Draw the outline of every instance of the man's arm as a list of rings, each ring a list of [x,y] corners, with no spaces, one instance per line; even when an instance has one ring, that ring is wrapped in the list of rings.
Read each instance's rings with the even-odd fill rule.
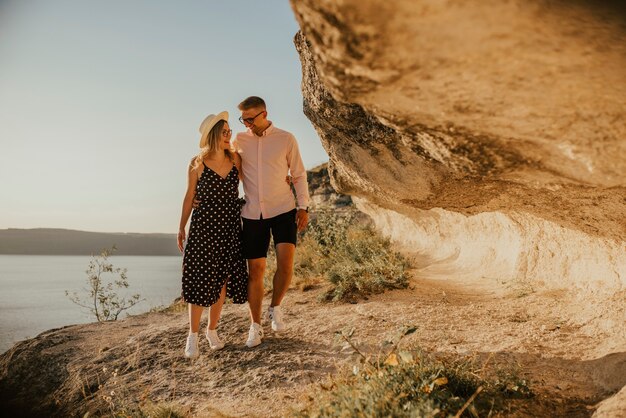
[[[307,174],[301,157],[296,139],[292,135],[291,148],[287,155],[287,160],[296,194],[297,209],[296,222],[298,225],[298,230],[301,231],[305,229],[308,222],[308,207],[310,198],[308,188]]]

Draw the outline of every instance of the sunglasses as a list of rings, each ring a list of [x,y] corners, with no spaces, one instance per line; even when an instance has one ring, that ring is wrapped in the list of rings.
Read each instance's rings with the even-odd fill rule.
[[[266,110],[262,111],[253,117],[244,119],[243,117],[239,117],[239,121],[243,124],[247,123],[248,124],[253,124],[255,119],[264,112]]]
[[[222,132],[222,136],[224,137],[228,137],[232,134],[232,130],[223,130]]]

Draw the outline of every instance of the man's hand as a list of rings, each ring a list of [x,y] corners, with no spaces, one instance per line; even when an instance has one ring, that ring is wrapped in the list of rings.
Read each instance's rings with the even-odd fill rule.
[[[182,229],[178,232],[177,241],[178,247],[181,252],[185,251],[184,250],[184,243],[186,236],[185,231],[186,230]]]
[[[298,232],[299,232],[303,231],[306,227],[308,223],[308,212],[304,209],[298,209],[296,215],[296,220],[297,228]]]
[[[197,209],[199,206],[201,202],[201,200],[196,197],[194,197],[192,207],[194,208],[192,209]]]

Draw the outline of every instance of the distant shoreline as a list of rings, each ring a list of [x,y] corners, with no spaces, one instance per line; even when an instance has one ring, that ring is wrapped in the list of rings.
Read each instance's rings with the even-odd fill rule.
[[[176,242],[176,234],[150,233],[104,233],[52,228],[44,228],[26,229],[11,228],[0,230],[0,255],[88,255],[98,254],[104,249],[109,249],[116,246],[116,255],[151,256],[175,256],[180,255]]]

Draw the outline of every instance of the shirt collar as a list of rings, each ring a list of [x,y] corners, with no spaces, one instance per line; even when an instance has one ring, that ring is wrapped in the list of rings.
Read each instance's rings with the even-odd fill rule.
[[[270,121],[269,120],[270,124],[263,132],[261,136],[262,137],[266,136],[272,132],[274,131],[274,126],[272,122]],[[256,136],[253,131],[249,128],[248,127],[248,131],[251,135]]]

